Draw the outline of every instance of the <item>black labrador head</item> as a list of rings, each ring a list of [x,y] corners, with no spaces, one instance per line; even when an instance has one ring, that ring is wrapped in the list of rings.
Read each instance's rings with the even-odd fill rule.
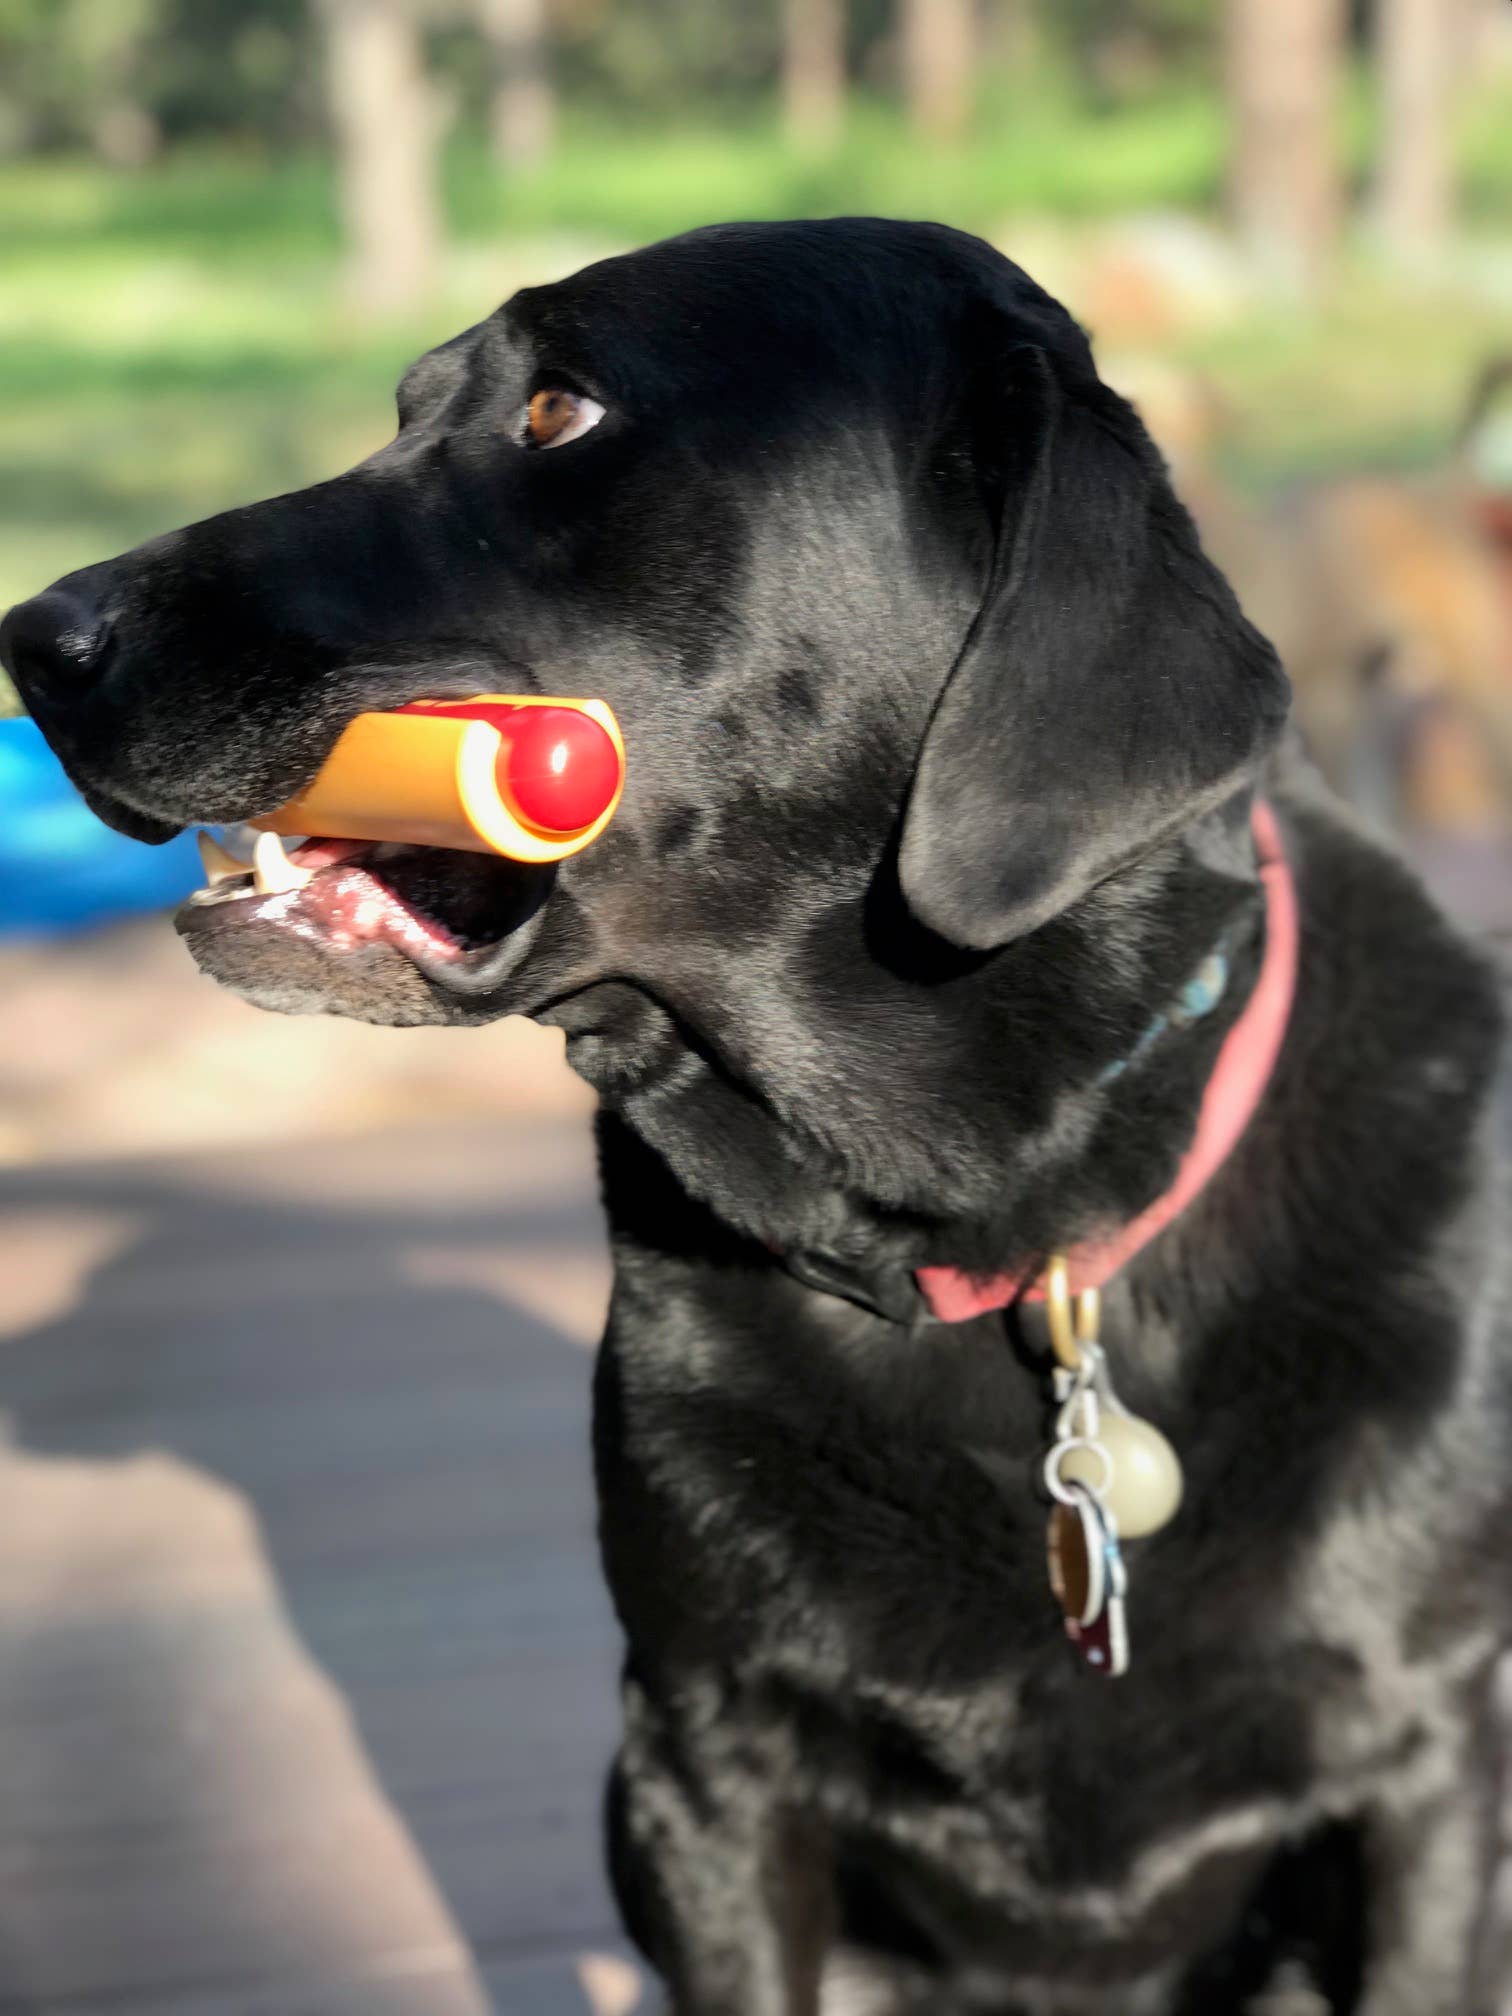
[[[1064,922],[1103,905],[1098,932],[1117,933],[1091,1047],[1127,1044],[1189,948],[1132,924],[1112,895],[1180,835],[1239,803],[1285,712],[1285,680],[1198,544],[1136,415],[1098,379],[1085,337],[1063,309],[984,243],[940,227],[838,220],[706,229],[524,293],[407,372],[394,442],[335,480],[210,519],[67,577],[6,620],[3,656],[45,733],[94,809],[124,832],[157,840],[192,822],[235,822],[282,803],[311,777],[352,715],[417,698],[512,690],[604,696],[619,714],[629,752],[626,797],[604,838],[554,871],[426,849],[347,859],[293,892],[187,907],[178,923],[200,965],[263,1005],[409,1023],[531,1014],[566,1027],[572,1060],[611,1101],[638,1102],[651,1138],[674,1139],[678,1106],[700,1099],[746,1156],[796,1168],[795,1138],[893,1207],[951,1200],[987,1108],[983,1070],[1018,1088],[1023,1126],[1049,1112],[1045,1052],[1064,1022]]]

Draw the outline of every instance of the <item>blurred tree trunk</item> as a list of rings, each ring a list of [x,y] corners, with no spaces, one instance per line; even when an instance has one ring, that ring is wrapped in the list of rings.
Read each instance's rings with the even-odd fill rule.
[[[91,122],[93,149],[98,158],[109,167],[124,170],[138,170],[154,160],[161,153],[162,135],[159,122],[147,108],[126,95],[116,95],[98,109]]]
[[[1344,173],[1334,122],[1345,47],[1346,11],[1344,0],[1227,0],[1226,60],[1231,139],[1229,192],[1233,221],[1251,257],[1269,282],[1300,294],[1316,287],[1325,275],[1343,214]]]
[[[480,0],[480,21],[492,55],[491,135],[495,158],[509,170],[528,170],[540,165],[551,152],[556,130],[556,103],[549,65],[547,0]]]
[[[932,140],[952,142],[963,138],[972,116],[977,22],[975,0],[903,0],[901,58],[905,95],[914,129]]]
[[[845,59],[845,0],[783,0],[782,76],[784,121],[789,140],[801,148],[819,152],[835,144],[843,121],[846,82]]]
[[[1512,75],[1512,9],[1506,5],[1506,0],[1467,0],[1468,12],[1464,57],[1465,68],[1477,74]]]
[[[161,152],[162,134],[157,116],[143,100],[140,75],[144,50],[157,23],[157,11],[149,0],[76,0],[63,20],[65,52],[69,50],[69,30],[74,38],[71,53],[91,82],[92,103],[88,119],[90,139],[96,156],[110,168],[139,170]]]
[[[1457,19],[1453,0],[1378,0],[1375,23],[1376,61],[1380,86],[1382,126],[1374,198],[1377,225],[1387,246],[1404,261],[1431,259],[1443,251],[1453,222],[1455,198],[1451,124],[1455,78],[1470,18]]]
[[[440,125],[438,105],[427,76],[418,9],[413,0],[321,0],[327,35],[327,82],[354,293],[362,305],[380,312],[402,307],[424,296],[435,282],[441,238],[437,161]]]
[[[1033,0],[989,0],[981,39],[984,51],[993,65],[1004,70],[1022,74],[1032,68],[1036,59],[1038,42],[1036,13]]]

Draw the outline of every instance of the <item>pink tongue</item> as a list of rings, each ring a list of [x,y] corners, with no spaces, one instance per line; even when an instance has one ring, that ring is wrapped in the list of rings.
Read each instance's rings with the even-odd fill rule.
[[[422,953],[433,959],[455,959],[461,951],[458,941],[441,923],[414,909],[365,865],[362,857],[372,850],[369,842],[320,840],[294,850],[292,859],[316,872],[315,879],[288,894],[264,899],[267,905],[277,906],[293,928],[316,932],[338,952],[373,942],[384,942],[410,954]]]
[[[309,839],[293,850],[290,858],[303,867],[315,870],[339,864],[364,851],[372,843],[355,840],[331,839]]]

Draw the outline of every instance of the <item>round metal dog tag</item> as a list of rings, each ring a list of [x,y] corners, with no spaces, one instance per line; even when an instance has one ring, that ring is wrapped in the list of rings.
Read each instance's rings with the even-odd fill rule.
[[[1118,1677],[1129,1669],[1129,1645],[1124,1601],[1127,1583],[1115,1525],[1095,1496],[1083,1486],[1072,1484],[1066,1502],[1057,1503],[1052,1510],[1046,1541],[1051,1586],[1062,1609],[1067,1635],[1086,1664],[1107,1677]]]
[[[1090,1491],[1079,1487],[1069,1494],[1069,1502],[1056,1504],[1051,1510],[1047,1538],[1047,1549],[1050,1583],[1068,1624],[1090,1625],[1101,1612],[1106,1594],[1106,1561],[1096,1503]]]

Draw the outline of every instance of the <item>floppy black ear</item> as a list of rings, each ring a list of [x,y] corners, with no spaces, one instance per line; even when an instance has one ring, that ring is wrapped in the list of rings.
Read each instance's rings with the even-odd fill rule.
[[[987,950],[1033,930],[1111,873],[1227,797],[1252,773],[1284,721],[1289,687],[1272,648],[1244,617],[1226,580],[1201,552],[1192,522],[1170,488],[1163,465],[1132,408],[1098,380],[1089,361],[1022,345],[998,368],[992,424],[1002,432],[980,451],[1002,511],[989,586],[972,630],[935,706],[921,749],[903,826],[898,869],[905,897],[919,920],[957,945]]]

